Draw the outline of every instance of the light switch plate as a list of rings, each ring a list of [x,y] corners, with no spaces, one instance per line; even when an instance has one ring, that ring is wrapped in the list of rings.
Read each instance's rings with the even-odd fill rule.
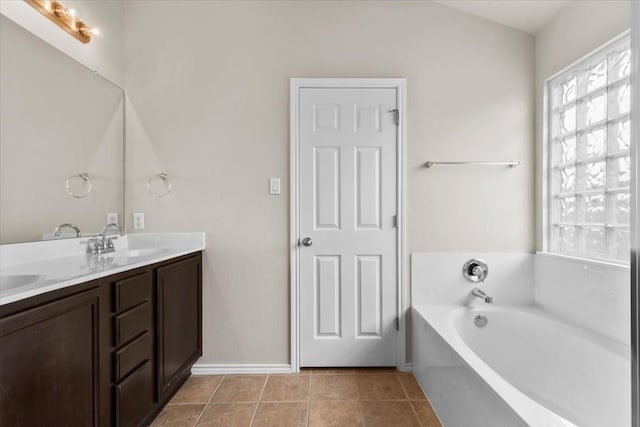
[[[273,195],[277,195],[281,194],[280,182],[280,178],[278,177],[271,177],[269,180],[269,193]]]
[[[137,230],[140,230],[145,228],[145,220],[144,213],[138,212],[134,213],[133,214],[133,228]]]
[[[110,224],[112,223],[119,224],[118,221],[118,213],[111,212],[106,214],[106,224]]]

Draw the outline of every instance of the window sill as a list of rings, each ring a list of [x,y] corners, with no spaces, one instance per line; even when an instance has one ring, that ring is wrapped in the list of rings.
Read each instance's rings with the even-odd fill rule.
[[[626,261],[622,261],[618,262],[611,260],[600,260],[588,258],[585,258],[563,254],[543,251],[537,251],[535,255],[539,256],[560,259],[572,262],[586,265],[597,266],[608,266],[622,268],[626,270],[630,270],[630,262]]]

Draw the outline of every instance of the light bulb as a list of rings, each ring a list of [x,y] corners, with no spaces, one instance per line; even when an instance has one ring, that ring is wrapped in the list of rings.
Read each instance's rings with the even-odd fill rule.
[[[69,8],[68,13],[70,16],[75,18],[76,14],[76,10],[74,9],[70,9]]]
[[[97,28],[92,28],[90,31],[92,35],[96,36],[100,34],[100,30]]]

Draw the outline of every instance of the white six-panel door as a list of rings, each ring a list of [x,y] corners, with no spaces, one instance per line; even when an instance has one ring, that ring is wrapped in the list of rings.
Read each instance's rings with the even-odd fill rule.
[[[299,95],[299,163],[300,307],[300,366],[395,366],[397,361],[397,333],[396,329],[397,293],[396,225],[395,220],[397,202],[396,169],[397,132],[394,111],[397,107],[396,88],[301,88]]]

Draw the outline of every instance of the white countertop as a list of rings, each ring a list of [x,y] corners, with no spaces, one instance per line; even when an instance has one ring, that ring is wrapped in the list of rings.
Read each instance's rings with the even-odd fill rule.
[[[57,241],[35,242],[0,246],[0,306],[41,294],[152,264],[204,250],[204,233],[163,233],[161,234],[132,234],[121,237],[115,241],[116,251],[98,256],[94,256],[86,253],[86,239],[68,239]]]

